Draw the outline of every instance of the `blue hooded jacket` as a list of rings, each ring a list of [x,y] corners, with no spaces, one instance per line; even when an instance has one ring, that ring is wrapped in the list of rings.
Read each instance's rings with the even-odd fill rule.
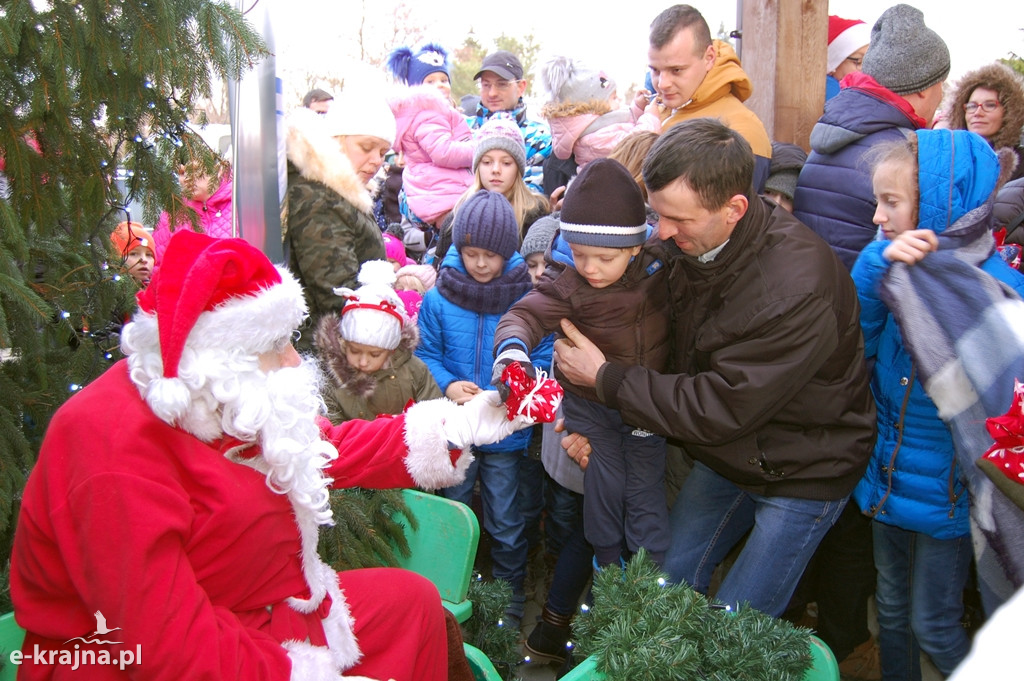
[[[863,512],[881,522],[946,540],[969,533],[968,495],[954,457],[954,444],[949,430],[915,374],[914,363],[903,342],[897,322],[879,296],[880,285],[891,264],[881,255],[890,241],[874,241],[863,249],[852,270],[861,306],[861,323],[865,338],[865,357],[874,363],[871,386],[877,405],[878,439],[867,470],[852,496]],[[999,161],[984,138],[966,131],[922,130],[918,131],[919,228],[941,233],[970,211],[984,204],[994,192],[999,172]],[[994,252],[980,268],[1024,295],[1024,278]]]
[[[495,331],[503,313],[487,314],[461,307],[444,296],[436,285],[424,295],[417,322],[420,330],[420,343],[415,353],[428,367],[443,393],[453,381],[470,380],[482,389],[495,390],[490,383],[494,357],[493,348]],[[506,452],[524,449],[528,446],[533,428],[528,428],[514,433],[498,443],[479,447],[480,451]],[[545,368],[551,365],[553,341],[550,337],[540,343],[529,355],[535,366]],[[441,269],[452,268],[467,275],[460,253],[453,244],[443,259]],[[518,266],[525,266],[525,260],[516,252],[504,264],[503,275]]]

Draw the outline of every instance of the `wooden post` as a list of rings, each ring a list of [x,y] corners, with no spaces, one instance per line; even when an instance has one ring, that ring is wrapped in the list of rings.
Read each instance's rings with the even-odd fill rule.
[[[754,85],[753,95],[745,103],[759,116],[772,140],[794,143],[809,151],[810,130],[823,112],[826,69],[828,6],[824,0],[741,0],[741,23],[742,29],[741,52],[742,66]]]

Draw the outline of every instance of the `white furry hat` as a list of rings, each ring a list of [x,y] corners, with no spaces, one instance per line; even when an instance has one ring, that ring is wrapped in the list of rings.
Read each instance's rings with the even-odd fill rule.
[[[563,56],[557,56],[552,58],[543,65],[541,71],[541,79],[546,90],[550,93],[552,100],[561,103],[585,103],[593,100],[604,101],[608,100],[616,90],[616,83],[606,76],[603,71],[592,70],[579,61]]]
[[[357,279],[362,286],[355,290],[347,288],[336,288],[333,292],[347,299],[341,313],[340,330],[341,336],[347,341],[390,350],[397,348],[401,341],[403,328],[407,321],[404,305],[394,288],[396,275],[392,264],[385,260],[372,260],[362,264]]]

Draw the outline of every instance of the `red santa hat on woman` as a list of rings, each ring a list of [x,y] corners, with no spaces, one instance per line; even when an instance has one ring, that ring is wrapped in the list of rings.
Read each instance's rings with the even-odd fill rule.
[[[831,74],[852,54],[861,48],[870,43],[871,27],[861,20],[853,19],[846,19],[833,15],[829,15],[828,20],[827,74]]]
[[[300,284],[285,268],[276,268],[263,253],[242,239],[221,239],[188,230],[177,230],[170,239],[161,264],[148,287],[137,295],[140,313],[156,316],[164,380],[177,380],[180,360],[187,348],[209,348],[238,349],[247,354],[258,354],[272,350],[281,340],[289,338],[308,313]]]

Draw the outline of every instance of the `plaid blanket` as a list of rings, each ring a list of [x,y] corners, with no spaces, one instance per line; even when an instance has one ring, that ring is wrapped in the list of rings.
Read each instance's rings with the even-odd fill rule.
[[[914,266],[894,262],[882,281],[881,296],[899,323],[907,349],[915,361],[925,389],[952,433],[958,462],[970,491],[972,536],[978,571],[987,610],[993,610],[1024,583],[1024,512],[1001,494],[975,464],[993,442],[985,427],[986,418],[1003,414],[1012,402],[1015,377],[1024,380],[1024,302],[1011,288],[979,268],[994,253],[995,245],[989,228],[991,204],[987,203],[966,213],[939,235],[939,249]]]

